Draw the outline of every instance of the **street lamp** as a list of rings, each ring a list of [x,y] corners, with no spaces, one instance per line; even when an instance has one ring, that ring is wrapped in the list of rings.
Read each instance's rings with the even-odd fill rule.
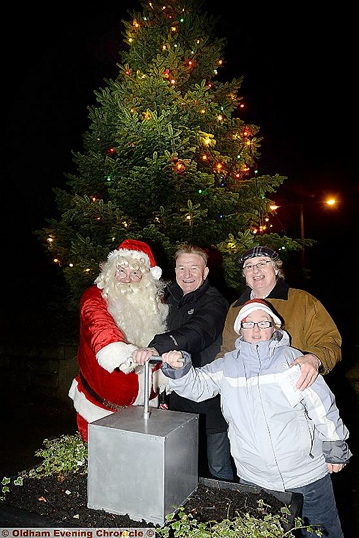
[[[284,204],[289,206],[294,205],[299,206],[300,210],[300,228],[301,250],[301,266],[304,271],[305,265],[305,246],[304,242],[305,238],[304,212],[303,204],[302,201],[301,203],[294,203]],[[309,203],[318,203],[325,204],[332,207],[332,206],[336,205],[337,201],[335,198],[328,198],[324,201],[320,201],[308,202]],[[273,213],[276,213],[276,210],[280,208],[280,205],[272,204],[270,208]]]

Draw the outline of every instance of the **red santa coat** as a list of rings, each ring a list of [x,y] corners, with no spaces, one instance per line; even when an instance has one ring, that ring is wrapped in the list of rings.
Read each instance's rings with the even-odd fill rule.
[[[118,406],[144,405],[144,374],[143,367],[138,367],[136,373],[130,357],[132,352],[138,347],[126,342],[123,334],[108,311],[107,304],[102,295],[102,291],[94,285],[85,291],[80,301],[80,329],[79,346],[77,355],[80,371],[79,375],[74,379],[68,395],[73,399],[74,406],[78,414],[78,423],[80,432],[83,438],[87,441],[87,424],[114,412],[114,409],[102,403],[90,393],[84,385],[83,378],[99,398]],[[155,392],[151,391],[150,399],[156,398]]]

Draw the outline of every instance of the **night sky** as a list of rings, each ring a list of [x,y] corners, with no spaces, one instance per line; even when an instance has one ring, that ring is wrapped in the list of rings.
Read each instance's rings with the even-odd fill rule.
[[[333,290],[338,287],[346,294],[348,285],[340,281],[347,276],[343,266],[354,240],[354,226],[358,212],[358,158],[356,148],[358,116],[356,72],[357,49],[354,13],[342,2],[331,12],[326,4],[324,13],[312,13],[312,8],[298,3],[286,11],[270,3],[263,9],[257,2],[233,8],[231,0],[206,0],[206,11],[220,17],[216,34],[227,39],[224,68],[220,72],[220,81],[245,76],[241,93],[245,102],[244,121],[261,126],[262,155],[258,166],[260,173],[278,173],[289,177],[274,200],[294,204],[281,211],[278,225],[295,237],[300,237],[297,201],[305,201],[305,234],[317,240],[317,245],[308,255],[318,295],[339,315],[343,307],[334,301]],[[82,136],[88,127],[87,107],[95,102],[94,90],[105,85],[104,78],[116,77],[123,40],[121,19],[130,20],[127,10],[140,9],[140,4],[132,0],[118,0],[81,8],[64,3],[54,5],[47,11],[32,3],[21,9],[14,3],[3,23],[11,37],[3,40],[2,84],[3,88],[3,178],[2,249],[15,263],[14,272],[19,286],[26,285],[27,274],[32,272],[40,279],[45,277],[49,262],[37,240],[33,238],[33,230],[42,228],[54,212],[53,186],[64,186],[64,173],[72,170],[72,151],[82,151]],[[335,195],[341,202],[330,215],[318,202],[327,194]]]

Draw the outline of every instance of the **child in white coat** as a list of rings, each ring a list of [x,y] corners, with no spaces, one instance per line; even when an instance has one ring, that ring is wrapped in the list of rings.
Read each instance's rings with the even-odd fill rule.
[[[234,321],[234,330],[240,335],[235,344],[235,349],[205,366],[193,369],[190,354],[173,350],[162,355],[162,372],[170,378],[169,387],[180,395],[195,401],[202,401],[220,394],[222,411],[227,422],[232,454],[240,481],[272,490],[295,492],[303,494],[302,518],[304,525],[318,526],[328,538],[344,538],[331,482],[331,473],[341,471],[352,455],[346,442],[349,433],[340,416],[333,394],[321,374],[311,386],[300,392],[295,386],[300,374],[300,366],[290,367],[290,363],[303,352],[291,347],[288,333],[281,328],[281,321],[269,303],[261,299],[252,299],[244,304]],[[301,537],[314,536],[303,529]]]

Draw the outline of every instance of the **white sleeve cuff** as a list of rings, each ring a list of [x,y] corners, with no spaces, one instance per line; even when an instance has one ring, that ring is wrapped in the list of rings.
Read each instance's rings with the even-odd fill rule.
[[[97,354],[97,360],[100,366],[102,367],[110,373],[112,373],[115,369],[120,367],[122,363],[130,359],[132,352],[138,348],[132,344],[127,344],[124,342],[113,342],[100,350]]]

